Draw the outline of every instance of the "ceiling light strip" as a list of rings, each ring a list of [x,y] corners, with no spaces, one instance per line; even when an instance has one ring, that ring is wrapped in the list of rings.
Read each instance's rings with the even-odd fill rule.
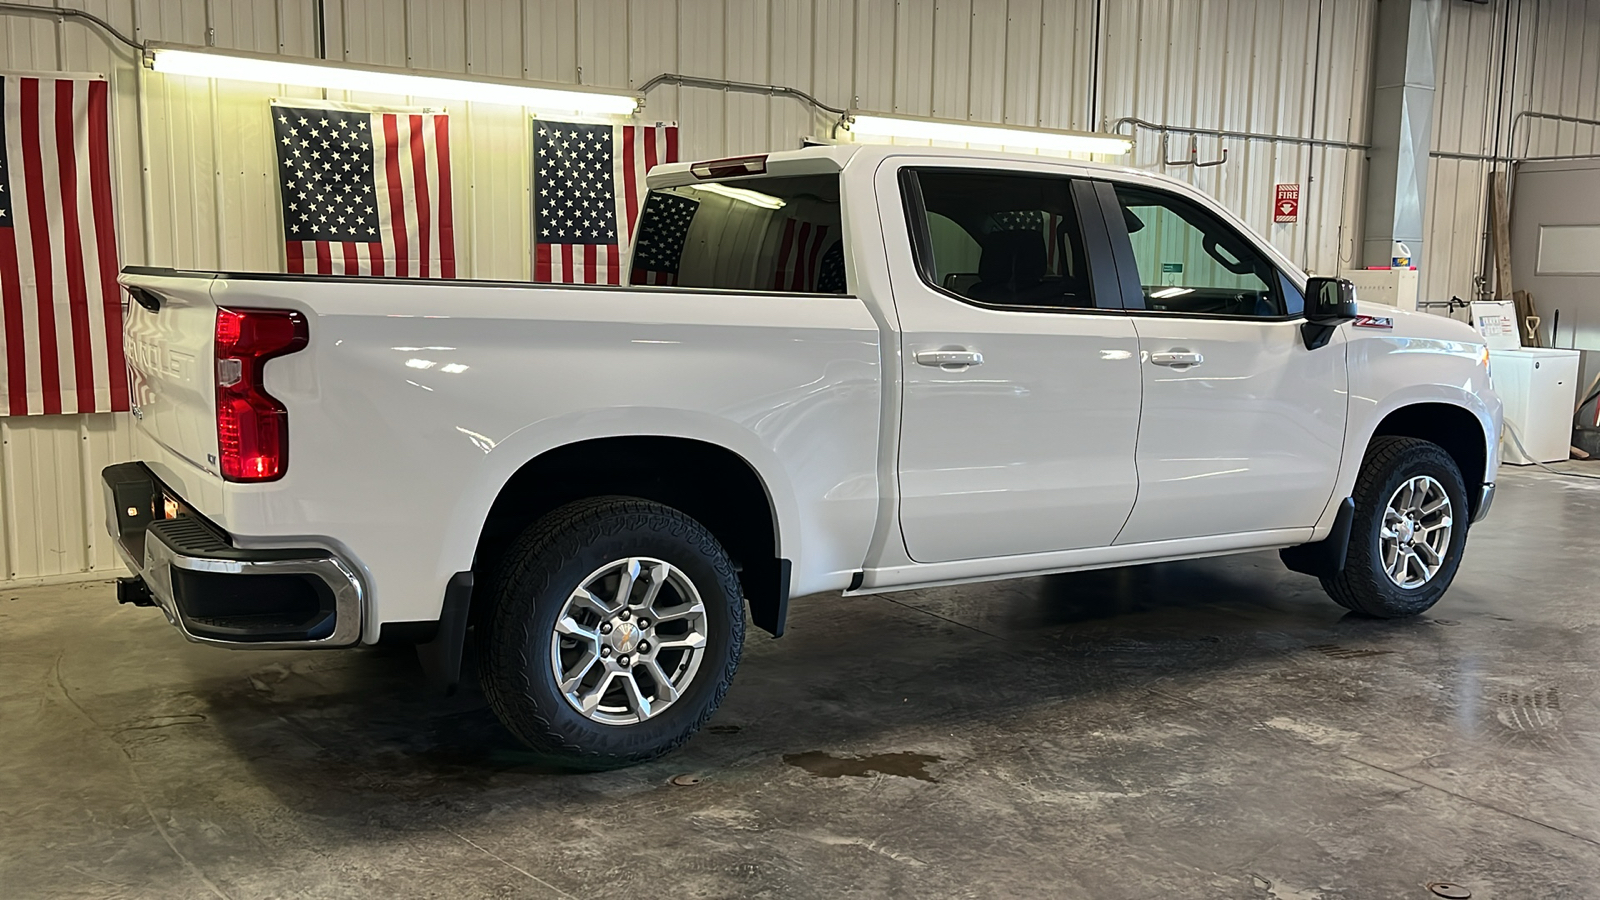
[[[283,58],[195,50],[187,48],[152,46],[151,66],[155,71],[170,74],[435,99],[468,101],[600,115],[632,116],[641,103],[636,95],[580,90],[496,81],[421,75],[410,71],[352,67],[318,62],[289,61]]]
[[[843,120],[851,134],[866,137],[915,139],[973,145],[1036,149],[1057,152],[1104,155],[1123,155],[1132,151],[1133,140],[1113,134],[994,126],[962,121],[891,116],[853,112]]]

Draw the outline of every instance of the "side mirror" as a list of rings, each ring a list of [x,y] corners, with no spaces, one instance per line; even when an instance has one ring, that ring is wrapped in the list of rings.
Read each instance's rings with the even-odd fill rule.
[[[1308,280],[1305,291],[1306,307],[1306,321],[1302,327],[1303,339],[1308,350],[1314,350],[1326,344],[1337,326],[1358,317],[1355,285],[1349,280],[1336,278],[1314,277]]]

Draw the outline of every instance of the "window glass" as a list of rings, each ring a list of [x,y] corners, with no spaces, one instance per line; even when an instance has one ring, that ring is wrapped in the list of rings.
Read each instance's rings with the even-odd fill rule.
[[[1280,274],[1279,279],[1285,303],[1286,313],[1293,316],[1303,315],[1305,310],[1305,303],[1303,294],[1286,275]]]
[[[916,173],[926,214],[927,247],[918,253],[932,258],[918,260],[929,282],[962,297],[983,303],[1008,306],[1093,308],[1094,304],[1084,261],[1083,243],[1072,204],[1069,179],[1057,176],[1004,174],[972,170],[922,170]]]
[[[1286,314],[1279,273],[1239,233],[1200,206],[1178,196],[1116,184],[1115,191],[1120,201],[1137,263],[1146,309],[1189,313],[1257,317],[1278,317]]]
[[[847,293],[838,175],[759,178],[697,184],[651,191],[641,215],[632,257],[630,283],[661,284],[740,291],[770,291]]]

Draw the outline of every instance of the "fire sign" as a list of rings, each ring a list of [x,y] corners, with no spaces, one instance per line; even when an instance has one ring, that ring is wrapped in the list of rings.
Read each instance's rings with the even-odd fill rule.
[[[1300,187],[1298,183],[1276,185],[1273,222],[1278,223],[1293,223],[1298,221]]]

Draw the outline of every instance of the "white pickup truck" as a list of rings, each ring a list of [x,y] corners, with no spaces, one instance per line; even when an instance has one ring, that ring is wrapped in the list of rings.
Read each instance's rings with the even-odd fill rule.
[[[681,744],[714,713],[739,663],[746,622],[781,635],[790,596],[839,591],[856,594],[1272,549],[1355,613],[1392,618],[1429,609],[1453,580],[1471,524],[1487,512],[1494,492],[1501,404],[1490,389],[1487,350],[1473,329],[1449,319],[1357,304],[1349,282],[1307,277],[1203,193],[1148,172],[1061,160],[941,149],[835,146],[656,168],[623,287],[127,269],[127,347],[141,458],[104,471],[109,526],[134,577],[120,581],[119,600],[157,606],[189,640],[234,648],[314,648],[414,642],[434,679],[453,687],[470,634],[486,696],[507,727],[532,748],[573,767],[613,767],[652,758]]]

